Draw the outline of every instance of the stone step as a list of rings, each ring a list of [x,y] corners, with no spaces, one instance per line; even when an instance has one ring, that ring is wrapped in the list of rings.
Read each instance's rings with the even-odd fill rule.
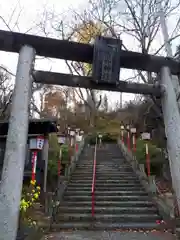
[[[106,188],[110,189],[114,187],[116,188],[120,187],[125,188],[133,187],[142,188],[142,184],[141,186],[140,182],[136,183],[132,182],[133,183],[126,183],[128,182],[123,183],[122,180],[120,183],[120,181],[113,183],[115,182],[105,182],[103,181],[102,183],[96,182],[95,185],[96,188],[101,188],[102,186],[102,188],[106,187]],[[89,181],[89,180],[85,182],[84,181],[82,182],[70,182],[68,185],[68,187],[90,187],[91,189],[92,185],[92,181]]]
[[[99,175],[101,173],[105,174],[107,173],[108,174],[115,173],[124,172],[129,173],[133,173],[133,172],[132,168],[127,169],[122,167],[121,168],[117,168],[113,169],[114,168],[102,169],[104,170],[100,169],[97,168],[96,171]]]
[[[95,201],[106,201],[110,200],[111,201],[131,201],[129,200],[136,201],[134,200],[148,201],[149,197],[147,196],[131,195],[133,196],[109,196],[111,195],[103,196],[97,196],[96,194],[95,199]],[[90,200],[92,198],[90,194],[89,196],[87,195],[74,195],[68,196],[70,195],[64,195],[64,200],[68,201],[70,200],[79,201]]]
[[[134,214],[106,214],[96,213],[94,216],[93,220],[103,222],[108,222],[106,221],[112,222],[116,222],[120,223],[129,222],[127,223],[139,221],[146,222],[152,222],[152,221],[156,222],[159,218],[160,217],[156,214],[142,214],[138,213]],[[87,213],[62,213],[64,214],[59,214],[57,218],[59,222],[60,221],[81,221],[79,220],[86,221],[90,221],[92,220],[92,216],[90,212],[89,214]]]
[[[76,166],[76,167],[75,171],[77,171],[80,170],[78,171],[82,170],[86,171],[90,169],[93,169],[93,165],[85,167]]]
[[[103,162],[105,163],[101,162],[101,163],[97,161],[96,164],[97,169],[98,167],[104,168],[108,167],[107,168],[111,167],[109,168],[117,168],[121,167],[120,168],[126,167],[128,168],[132,166],[129,164],[130,163],[119,161],[120,160],[116,161],[109,160],[108,162]]]
[[[97,182],[101,181],[105,183],[106,184],[108,182],[121,183],[125,182],[123,183],[129,183],[127,182],[131,183],[134,182],[134,184],[138,181],[140,180],[136,177],[124,176],[117,176],[115,177],[96,177],[95,181]],[[71,181],[73,182],[83,180],[89,182],[87,181],[92,181],[93,176],[81,175],[83,176],[72,176]]]
[[[99,206],[95,206],[95,213],[115,214],[118,213],[124,214],[128,213],[137,214],[142,213],[151,214],[157,214],[157,210],[154,206],[152,207],[119,207],[105,206],[107,207]],[[59,209],[60,214],[64,213],[91,213],[92,211],[92,207],[90,206],[60,206]]]
[[[81,177],[85,177],[83,176],[92,177],[93,175],[93,170],[89,170],[89,172],[87,171],[88,172],[83,171],[85,172],[81,171],[83,172],[74,172],[71,177],[75,177],[73,176],[78,177],[76,176]]]
[[[114,185],[113,187],[113,185],[110,187],[105,186],[107,185],[99,186],[97,187],[95,184],[95,190],[100,191],[127,191],[125,190],[132,191],[137,191],[142,190],[140,191],[145,191],[143,187],[131,186],[120,186]],[[79,186],[75,185],[68,185],[67,190],[72,191],[70,190],[79,191],[91,191],[92,187],[92,185],[86,186],[82,185],[84,186],[78,185]]]
[[[138,183],[139,185],[140,183],[141,182],[137,179],[138,180],[130,179],[125,179],[127,180],[123,179],[96,179],[96,185],[100,184],[105,185],[109,183],[118,184],[116,185],[121,185],[125,184],[125,185],[129,183],[130,184],[134,184],[134,185]],[[92,184],[92,178],[90,179],[71,179],[71,181],[70,182],[82,184],[80,183],[88,183]]]
[[[109,171],[98,171],[100,172],[96,171],[96,175],[99,176],[104,176],[119,175],[130,175],[135,176],[135,173],[132,171],[128,171],[124,170],[120,171],[122,170],[114,170],[116,171],[112,170],[107,170]],[[89,172],[90,174],[90,171]]]
[[[102,167],[100,168],[114,168],[112,169],[117,168],[125,168],[123,167],[128,168],[132,167],[131,166],[128,162],[116,161],[110,161],[110,163],[104,162],[106,163],[98,163],[97,161],[96,167],[98,168]]]
[[[77,162],[77,166],[85,167],[89,166],[93,166],[94,162],[92,161],[86,161],[85,160]]]
[[[96,180],[98,181],[99,180],[105,180],[103,181],[110,180],[135,180],[139,179],[135,176],[123,175],[118,174],[120,175],[118,175],[112,176],[114,175],[108,176],[96,176]],[[79,180],[81,179],[92,180],[93,175],[89,176],[85,174],[80,175],[76,175],[72,174],[74,175],[71,178],[72,182],[74,180],[80,179]]]
[[[145,230],[159,229],[160,226],[155,222],[160,219],[157,208],[140,183],[139,179],[135,174],[130,164],[124,160],[117,146],[113,145],[108,145],[106,151],[102,149],[97,151],[96,179],[95,186],[95,216],[93,219],[91,214],[92,202],[92,198],[91,189],[92,185],[93,161],[92,157],[93,149],[77,163],[77,166],[74,172],[66,190],[63,199],[59,208],[59,213],[57,217],[57,223],[55,227],[56,229],[78,229],[107,230],[105,229],[114,230],[120,229],[127,230],[132,229],[136,230],[140,229]]]
[[[101,151],[103,152],[97,151],[97,156],[99,156],[99,162],[105,162],[109,159],[117,160],[115,159],[120,160],[122,159],[124,162],[124,158],[121,154],[117,153],[119,154],[113,154],[108,152],[110,151]]]
[[[132,169],[130,169],[126,170],[125,168],[117,169],[113,169],[111,168],[106,170],[98,169],[100,170],[96,169],[96,174],[102,174],[106,175],[106,174],[108,175],[121,173],[130,174],[135,174]],[[87,168],[76,168],[74,173],[81,173],[85,172],[89,173],[92,172],[93,168],[94,167],[89,167]]]
[[[105,177],[102,176],[96,177],[95,181],[97,182],[100,181],[104,181],[106,183],[108,181],[115,181],[119,182],[117,181],[123,182],[123,181],[127,183],[130,182],[134,182],[135,184],[135,182],[140,180],[135,176],[126,176],[122,175],[124,176]]]
[[[126,166],[130,167],[130,164],[126,161],[121,160],[123,159],[114,159],[110,158],[112,159],[105,161],[98,161],[98,160],[97,158],[96,165],[97,166],[104,167],[108,166],[109,168],[109,166],[113,167],[117,167]]]
[[[113,176],[111,177],[118,176],[132,176],[136,177],[135,174],[136,173],[130,172],[125,172],[117,171],[115,172],[106,172],[100,173],[96,172],[96,177],[109,177]],[[72,176],[76,176],[83,175],[92,176],[93,172],[94,171],[91,170],[87,171],[75,171]]]
[[[124,169],[133,171],[131,166],[127,166],[129,167],[122,165],[123,166],[116,165],[118,166],[113,165],[115,166],[100,166],[102,167],[96,166],[96,170],[99,171],[102,169],[104,170],[102,171],[114,170],[112,171],[120,170]],[[75,169],[77,170],[82,169],[82,170],[84,169],[93,168],[93,165],[86,167],[79,166]]]
[[[77,162],[77,166],[82,166],[93,165],[94,161],[92,160],[87,159],[83,159],[82,161]]]
[[[76,168],[76,172],[78,170],[84,170],[93,169],[93,163],[92,165],[84,166],[78,166],[77,164]]]
[[[99,222],[94,222],[90,221],[89,223],[88,221],[70,222],[72,221],[55,223],[52,225],[52,229],[56,230],[55,231],[68,229],[73,230],[73,229],[76,230],[76,229],[81,230],[99,230],[103,231],[112,230],[120,231],[139,230],[145,231],[156,230],[162,230],[162,227],[161,227],[153,221],[146,222],[142,221],[142,222],[138,220],[138,221],[134,223],[132,222],[125,223],[121,223]]]
[[[102,191],[96,190],[95,192],[95,196],[108,196],[106,195],[115,196],[148,196],[148,194],[144,191],[128,191],[128,188],[127,191]],[[80,196],[84,195],[88,196],[92,194],[91,191],[87,192],[88,191],[79,191],[71,190],[67,189],[65,193],[65,196]]]
[[[116,167],[119,168],[131,168],[131,166],[127,164],[116,164],[112,163],[114,164],[109,165],[111,164],[103,165],[98,165],[100,164],[96,165],[96,168],[103,168],[107,167],[108,170],[108,168],[112,168],[112,169]],[[83,164],[77,163],[77,168],[86,168],[94,166],[93,165],[93,163],[91,164]]]
[[[111,156],[109,157],[103,156],[104,160],[102,162],[101,158],[103,157],[97,155],[97,159],[96,163],[97,167],[98,165],[103,166],[107,166],[105,165],[110,166],[114,166],[115,164],[117,165],[121,165],[119,166],[124,165],[128,165],[129,163],[125,161],[123,160],[125,159],[119,158],[112,158]]]
[[[135,207],[151,207],[155,206],[149,199],[148,200],[144,201],[146,200],[141,201],[139,200],[133,201],[129,200],[128,202],[124,201],[110,201],[112,200],[106,201],[108,200],[100,201],[96,201],[95,204],[96,207],[128,207],[126,208]],[[92,202],[90,198],[90,200],[83,200],[78,202],[73,201],[73,199],[71,200],[62,202],[61,206],[67,206],[65,207],[72,206],[92,206]]]
[[[79,165],[80,164],[84,165],[89,164],[93,164],[94,160],[93,162],[93,156],[85,156],[81,158],[77,163]]]
[[[132,174],[124,173],[119,172],[118,174],[113,174],[109,175],[105,174],[98,174],[96,175],[96,179],[114,179],[118,178],[117,179],[121,178],[128,179],[137,179],[137,175],[136,177],[135,175],[131,173]]]
[[[98,151],[97,153],[97,163],[102,164],[106,163],[119,162],[123,162],[125,161],[123,157],[119,155],[120,156],[114,156],[116,155],[109,154],[106,152],[105,152],[102,154],[101,155]]]
[[[120,181],[116,182],[111,182],[113,181],[109,182],[108,180],[107,184],[105,181],[101,182],[99,182],[101,180],[98,180],[98,183],[97,180],[95,183],[95,187],[96,189],[107,188],[105,189],[110,190],[112,188],[119,188],[117,187],[124,188],[135,187],[139,189],[140,188],[142,188],[142,186],[138,181],[137,183],[131,182],[128,183]],[[69,181],[68,187],[87,187],[91,188],[92,186],[92,181],[86,180],[85,179],[83,183],[77,181],[76,179],[76,181],[70,182]]]
[[[114,175],[124,174],[125,175],[135,175],[135,174],[132,170],[128,171],[127,171],[123,169],[121,170],[113,170],[101,171],[103,170],[99,171],[96,171],[96,175],[98,176],[99,175],[110,176],[111,174]],[[89,175],[93,173],[93,168],[87,168],[89,169],[84,170],[86,169],[78,170],[77,168],[73,174],[74,175],[82,174],[86,175],[84,174],[89,174]]]
[[[101,168],[106,169],[106,170],[111,168],[112,169],[125,169],[123,168],[128,169],[132,169],[130,165],[124,164],[113,164],[111,165],[96,165],[96,168],[99,169]],[[77,165],[78,170],[80,168],[85,169],[83,168],[93,167],[93,163],[91,164],[86,165],[78,164]]]
[[[94,161],[92,160],[87,159],[83,159],[82,161],[77,162],[77,166],[81,166],[79,165],[84,166],[89,165],[93,165]]]

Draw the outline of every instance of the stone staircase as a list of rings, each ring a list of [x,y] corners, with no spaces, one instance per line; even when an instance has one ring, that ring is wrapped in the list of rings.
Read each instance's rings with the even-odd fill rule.
[[[91,214],[91,190],[93,166],[93,149],[91,148],[87,149],[78,164],[76,169],[66,190],[61,205],[60,204],[57,220],[58,229],[94,229],[98,230],[129,229],[135,230],[138,229],[147,230],[158,229],[159,227],[156,222],[157,220],[161,220],[156,207],[153,203],[150,198],[141,185],[139,180],[135,175],[131,167],[123,158],[117,145],[106,145],[105,148],[97,150],[97,160],[95,192],[95,215],[93,220]]]

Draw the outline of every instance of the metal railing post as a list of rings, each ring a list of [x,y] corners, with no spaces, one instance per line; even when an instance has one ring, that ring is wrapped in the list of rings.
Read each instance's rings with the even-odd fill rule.
[[[96,159],[97,161],[96,157],[97,153],[96,155],[97,149],[97,136],[96,139],[95,148],[94,152],[93,167],[93,171],[92,186],[92,193],[91,191],[92,195],[92,217],[94,217],[95,211],[95,188],[96,172]]]

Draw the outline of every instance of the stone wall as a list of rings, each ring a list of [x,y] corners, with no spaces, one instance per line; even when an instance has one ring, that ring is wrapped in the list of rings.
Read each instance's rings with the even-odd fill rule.
[[[171,226],[172,220],[173,222],[175,217],[174,210],[174,205],[173,198],[172,194],[163,195],[163,196],[158,194],[158,190],[155,181],[155,176],[152,176],[148,177],[145,172],[144,164],[139,164],[137,160],[133,155],[132,152],[128,151],[127,147],[124,145],[120,139],[118,139],[118,144],[125,158],[131,165],[134,171],[140,180],[141,183],[155,203],[157,205],[159,212],[165,221],[169,223]]]

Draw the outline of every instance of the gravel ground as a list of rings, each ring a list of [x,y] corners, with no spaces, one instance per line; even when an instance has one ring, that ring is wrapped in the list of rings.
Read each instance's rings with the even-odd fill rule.
[[[156,232],[143,233],[145,232],[114,232],[107,232],[95,231],[97,232],[89,231],[74,231],[70,232],[67,232],[53,233],[44,237],[42,240],[176,240],[175,236],[169,233],[163,233],[155,231]]]

